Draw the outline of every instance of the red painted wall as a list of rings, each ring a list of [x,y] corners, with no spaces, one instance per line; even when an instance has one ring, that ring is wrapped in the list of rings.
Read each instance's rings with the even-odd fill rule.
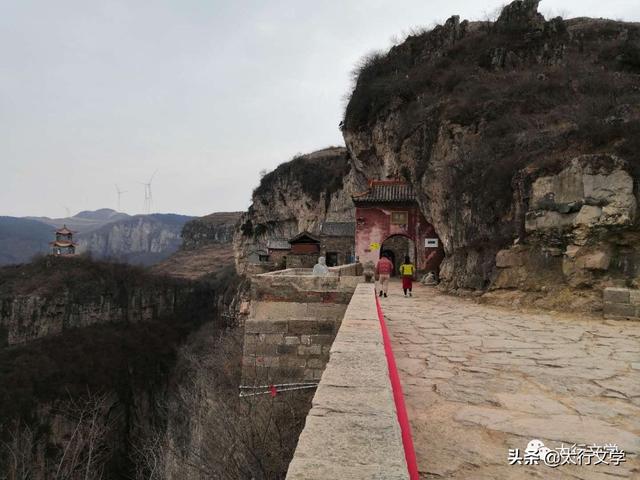
[[[292,244],[291,253],[296,254],[306,254],[319,253],[320,249],[319,244],[311,243],[300,243],[298,244]]]
[[[416,268],[421,271],[438,271],[440,263],[444,257],[444,253],[440,240],[437,248],[425,248],[425,238],[438,238],[433,226],[426,221],[417,206],[399,206],[380,205],[376,206],[356,206],[356,254],[359,258],[360,262],[364,263],[370,260],[375,263],[379,259],[380,249],[371,249],[371,244],[376,243],[381,245],[389,237],[393,235],[405,235],[415,242],[416,249]],[[408,223],[404,225],[396,225],[391,223],[391,214],[395,211],[408,211]]]

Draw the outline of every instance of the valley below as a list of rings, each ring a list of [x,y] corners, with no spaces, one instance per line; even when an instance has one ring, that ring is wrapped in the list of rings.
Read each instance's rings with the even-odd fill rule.
[[[64,218],[0,217],[0,480],[244,480],[284,480],[312,404],[315,390],[335,352],[330,349],[356,286],[375,268],[356,254],[357,248],[379,259],[385,239],[414,237],[406,252],[426,265],[428,243],[409,228],[409,209],[442,255],[436,269],[416,276],[432,273],[433,287],[416,286],[416,298],[405,295],[394,277],[389,297],[376,297],[387,311],[421,455],[426,459],[419,478],[472,478],[478,467],[487,478],[527,478],[506,472],[506,456],[488,459],[500,448],[541,431],[535,415],[557,415],[559,426],[541,430],[556,442],[574,438],[557,429],[593,418],[603,434],[621,435],[633,456],[620,475],[625,479],[637,474],[637,325],[640,308],[640,23],[586,18],[543,18],[535,0],[518,0],[506,6],[494,21],[469,21],[453,16],[431,29],[414,32],[385,52],[368,55],[358,66],[340,127],[345,144],[293,156],[260,178],[245,212],[217,212],[201,217],[173,214],[130,215],[109,209],[86,211]],[[305,375],[306,388],[276,395],[266,390],[255,396],[241,396],[249,372]],[[368,336],[370,349],[379,348],[377,318],[367,330],[357,317],[337,355],[367,371],[357,335]],[[380,210],[396,234],[362,245],[364,229],[380,235],[381,227],[369,214],[376,185],[389,194]],[[76,254],[52,254],[50,243],[63,225],[75,233]],[[325,279],[310,275],[321,251],[336,262]],[[315,425],[343,407],[325,396],[328,407],[313,417]],[[348,390],[334,368],[332,388],[345,398]],[[582,472],[574,478],[603,478],[610,473],[598,468],[593,476]],[[464,442],[465,456],[447,463]],[[588,439],[588,427],[580,426],[578,439]],[[377,370],[387,372],[381,351]]]

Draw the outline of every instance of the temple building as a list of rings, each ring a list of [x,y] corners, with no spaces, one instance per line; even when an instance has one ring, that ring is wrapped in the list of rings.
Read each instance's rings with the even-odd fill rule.
[[[55,231],[56,237],[55,241],[51,242],[50,243],[52,250],[53,255],[75,255],[75,249],[77,244],[73,240],[73,236],[74,232],[70,230],[64,225],[63,227]]]
[[[291,250],[291,246],[288,240],[281,238],[274,239],[267,240],[267,246],[268,260],[273,263],[276,267],[280,269],[285,268],[287,256]]]
[[[414,191],[408,183],[398,180],[373,180],[366,191],[352,196],[356,211],[355,238],[355,254],[360,262],[373,261],[375,264],[383,253],[390,258],[397,273],[407,254],[418,270],[422,272],[432,271],[437,273],[441,262],[444,257],[444,250],[433,226],[426,221],[419,208]]]
[[[315,265],[320,254],[320,239],[309,232],[304,231],[294,237],[288,241],[291,247],[290,251],[286,258],[286,268],[311,268]]]
[[[336,266],[351,263],[355,261],[355,222],[324,222],[321,227],[320,232],[320,236],[321,246],[320,244],[321,255],[325,256],[327,266]]]

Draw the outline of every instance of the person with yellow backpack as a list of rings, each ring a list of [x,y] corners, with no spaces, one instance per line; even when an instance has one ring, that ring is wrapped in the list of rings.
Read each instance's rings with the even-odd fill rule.
[[[402,286],[404,293],[405,298],[408,292],[409,296],[412,296],[412,283],[415,273],[415,267],[411,262],[409,256],[405,256],[404,263],[400,267],[400,272],[402,279]]]

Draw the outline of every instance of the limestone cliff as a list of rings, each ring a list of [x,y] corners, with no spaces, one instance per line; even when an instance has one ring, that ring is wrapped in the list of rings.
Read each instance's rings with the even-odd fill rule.
[[[350,196],[354,189],[354,178],[351,173],[348,151],[342,147],[331,147],[308,154],[298,156],[265,175],[253,193],[251,206],[242,217],[234,238],[234,247],[238,272],[243,272],[249,257],[254,253],[265,248],[269,239],[288,239],[305,230],[317,234],[323,221],[354,221],[354,208]]]
[[[152,275],[142,268],[96,261],[80,257],[44,257],[31,264],[0,268],[0,440],[0,478],[77,478],[80,470],[83,478],[154,478],[150,446],[157,444],[157,435],[167,427],[167,400],[171,392],[179,392],[172,380],[179,350],[191,334],[206,324],[213,339],[235,324],[228,312],[236,307],[236,293],[242,289],[233,275],[222,279],[193,282]],[[180,435],[179,426],[173,432]]]
[[[208,275],[226,275],[229,269],[233,270],[234,261],[233,246],[233,238],[242,212],[217,212],[212,214],[194,219],[185,224],[181,234],[183,242],[181,248],[166,259],[152,267],[152,272],[188,279],[196,279]]]
[[[538,0],[521,0],[506,6],[495,22],[467,22],[455,16],[433,30],[409,37],[386,53],[371,56],[362,63],[344,118],[344,137],[358,180],[404,176],[415,188],[423,214],[435,226],[447,254],[440,271],[445,286],[454,289],[516,288],[541,290],[541,275],[557,287],[598,287],[613,283],[638,282],[637,209],[640,162],[640,24],[604,20],[545,18],[537,12]],[[497,253],[517,242],[517,256]]]
[[[186,222],[193,217],[171,214],[151,214],[149,215],[138,215],[107,224],[95,230],[85,233],[80,232],[77,238],[78,246],[78,253],[90,252],[94,256],[98,258],[109,258],[130,263],[148,265],[156,263],[166,258],[179,249],[182,243],[181,234],[182,229]]]
[[[0,272],[0,347],[27,343],[37,339],[63,333],[68,330],[99,324],[118,323],[133,323],[143,321],[154,321],[175,311],[192,294],[192,286],[188,283],[150,275],[141,270],[123,265],[93,262],[83,258],[64,258],[48,256],[29,264],[13,267],[4,267]]]
[[[191,250],[208,245],[215,244],[231,244],[236,227],[242,213],[240,212],[217,212],[202,217],[196,218],[186,223],[182,230],[182,236],[183,240],[182,249],[187,250]]]

